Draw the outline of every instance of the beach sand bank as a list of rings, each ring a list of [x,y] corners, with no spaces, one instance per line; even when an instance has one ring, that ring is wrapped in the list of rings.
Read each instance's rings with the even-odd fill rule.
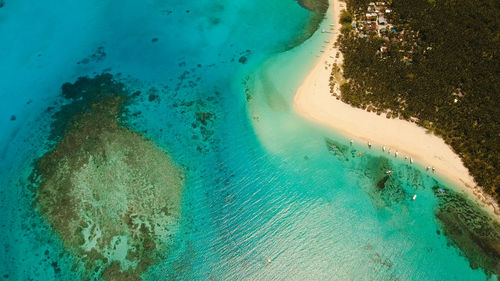
[[[497,203],[478,186],[457,154],[439,137],[429,133],[423,128],[413,123],[403,120],[386,118],[385,116],[353,107],[337,99],[330,91],[329,81],[333,65],[342,66],[343,60],[342,54],[335,44],[340,33],[340,26],[339,21],[341,12],[345,7],[346,3],[336,0],[330,2],[329,16],[333,18],[335,23],[327,45],[313,68],[299,87],[294,98],[294,109],[300,115],[310,120],[324,125],[358,141],[372,144],[372,149],[380,151],[384,145],[394,158],[397,150],[399,158],[406,156],[426,167],[433,166],[437,175],[455,184],[464,191],[472,195],[493,214],[500,221],[500,209]],[[340,97],[339,83],[337,81],[334,88],[334,93]]]

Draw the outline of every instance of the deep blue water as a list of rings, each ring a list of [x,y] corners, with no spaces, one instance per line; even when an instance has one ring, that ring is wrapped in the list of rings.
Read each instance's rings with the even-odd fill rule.
[[[436,201],[430,188],[439,182],[418,168],[357,144],[352,149],[365,152],[367,157],[339,157],[330,152],[325,142],[326,137],[348,146],[346,138],[309,123],[295,115],[291,107],[294,91],[320,51],[325,34],[317,33],[302,45],[289,50],[290,43],[304,32],[311,14],[292,0],[186,1],[58,1],[28,2],[7,0],[0,12],[0,191],[0,278],[7,280],[77,280],[83,274],[73,266],[73,258],[63,249],[58,238],[32,208],[32,195],[26,188],[33,161],[49,149],[48,136],[51,119],[47,107],[61,104],[61,85],[78,77],[109,72],[133,91],[139,90],[142,94],[127,108],[132,114],[126,121],[130,127],[144,134],[166,149],[186,171],[187,183],[183,199],[180,225],[165,260],[149,269],[143,277],[147,280],[486,280],[483,270],[471,270],[468,261],[456,247],[449,246],[446,236],[435,234],[440,228],[434,216]],[[379,156],[388,158],[401,191],[384,197],[373,191],[370,176]],[[205,132],[193,127],[198,111],[214,113],[216,117]],[[158,95],[160,99],[149,101],[150,94]],[[418,194],[418,200],[411,201],[412,194]]]

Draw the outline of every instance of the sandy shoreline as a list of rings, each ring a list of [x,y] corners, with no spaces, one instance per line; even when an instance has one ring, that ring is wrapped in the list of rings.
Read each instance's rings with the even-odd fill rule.
[[[394,158],[396,150],[399,158],[407,156],[424,166],[431,166],[435,168],[437,175],[456,184],[479,200],[491,213],[496,214],[496,218],[500,220],[500,209],[494,200],[479,188],[459,157],[442,139],[434,135],[426,133],[425,129],[407,121],[396,119],[388,119],[384,116],[353,107],[338,100],[330,93],[329,81],[333,62],[341,66],[343,61],[342,53],[334,45],[340,33],[340,24],[338,24],[341,10],[345,8],[345,3],[338,0],[332,0],[329,12],[335,23],[333,29],[334,33],[330,35],[329,43],[313,68],[298,89],[294,99],[294,109],[300,115],[308,119],[334,129],[349,137],[366,143],[371,142],[374,150],[381,150],[384,145]],[[336,82],[335,93],[340,95],[340,91]]]

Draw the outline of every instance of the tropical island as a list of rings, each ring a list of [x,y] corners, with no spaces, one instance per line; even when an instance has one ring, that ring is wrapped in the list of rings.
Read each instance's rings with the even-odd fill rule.
[[[439,174],[475,196],[491,210],[490,217],[477,214],[475,220],[459,211],[466,203],[460,199],[440,202],[441,207],[437,209],[435,215],[449,237],[469,259],[471,268],[481,267],[488,272],[500,273],[498,261],[500,254],[494,245],[498,242],[499,224],[492,221],[498,221],[500,197],[500,156],[500,98],[500,77],[497,72],[500,62],[496,54],[500,48],[497,17],[500,7],[492,1],[481,2],[411,1],[388,1],[348,0],[347,2],[333,1],[331,9],[333,19],[340,22],[330,25],[331,39],[323,54],[297,91],[294,101],[295,110],[302,116],[325,125],[383,151],[412,165],[414,159],[426,167],[427,172]],[[481,235],[481,229],[490,229]],[[439,195],[440,188],[433,189]]]
[[[347,2],[333,1],[331,9],[333,19],[339,23],[330,24],[330,29],[322,33],[331,33],[329,44],[297,91],[294,101],[295,110],[302,116],[325,125],[366,144],[412,164],[414,160],[424,166],[428,173],[436,173],[472,194],[490,210],[490,216],[478,215],[474,220],[458,210],[464,206],[454,199],[443,203],[435,215],[449,237],[469,259],[472,268],[482,267],[488,272],[499,273],[498,260],[500,254],[494,245],[498,242],[498,221],[500,197],[500,176],[498,172],[500,165],[500,127],[500,79],[497,70],[500,64],[496,54],[500,48],[497,17],[500,7],[492,1],[481,2],[409,1],[388,1],[348,0]],[[488,231],[480,235],[482,227],[490,224]],[[443,191],[436,187],[436,195]]]
[[[490,44],[497,43],[497,4],[435,2],[331,0],[147,1],[55,1],[33,2],[0,0],[0,35],[2,39],[0,93],[2,102],[0,160],[0,275],[2,280],[379,280],[496,280],[500,274],[500,215],[494,194],[483,191],[492,187],[480,179],[465,152],[494,168],[479,171],[496,176],[497,108],[496,51]],[[468,29],[459,37],[456,24]],[[458,10],[458,19],[448,18]],[[475,144],[482,147],[465,150]]]
[[[493,1],[399,1],[377,2],[352,0],[347,2],[347,10],[341,15],[342,33],[340,40],[341,50],[344,56],[343,74],[346,81],[341,86],[341,100],[351,105],[381,114],[386,114],[387,118],[398,118],[412,121],[444,139],[462,159],[464,163],[483,190],[500,202],[500,139],[498,133],[500,129],[500,78],[498,71],[500,64],[497,53],[500,48],[500,42],[498,34],[500,5]]]
[[[492,11],[499,8],[490,2],[480,4],[462,3],[448,4],[434,1],[430,2],[407,3],[403,1],[380,2],[362,1],[333,1],[333,17],[341,22],[332,28],[332,39],[329,47],[299,90],[295,99],[295,107],[299,113],[364,141],[371,141],[417,159],[421,163],[433,167],[446,178],[470,189],[494,208],[498,212],[500,177],[497,172],[500,166],[498,138],[500,109],[498,95],[500,91],[500,80],[494,71],[500,63],[494,55],[500,43],[493,30],[498,22]]]

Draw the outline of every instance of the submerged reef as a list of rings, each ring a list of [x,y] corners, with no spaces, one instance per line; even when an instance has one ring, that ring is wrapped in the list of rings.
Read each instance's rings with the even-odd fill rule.
[[[382,156],[373,156],[359,152],[353,147],[333,140],[329,138],[325,138],[325,143],[330,153],[339,161],[346,163],[352,160],[351,165],[355,166],[360,164],[363,168],[359,177],[367,181],[361,185],[372,201],[375,207],[380,208],[384,208],[403,203],[410,198],[398,177],[392,177],[392,168],[391,160]],[[359,166],[354,169],[359,171]]]
[[[500,224],[493,219],[474,202],[465,198],[464,196],[446,188],[435,186],[433,190],[436,196],[438,203],[436,210],[436,217],[444,230],[444,234],[460,249],[469,260],[471,268],[475,269],[481,267],[489,274],[493,273],[500,277]]]
[[[305,9],[309,10],[311,13],[309,20],[307,24],[304,28],[303,32],[289,43],[286,49],[291,49],[301,44],[312,36],[316,31],[319,27],[321,23],[324,18],[329,6],[328,0],[297,0],[298,4]]]
[[[184,182],[184,175],[165,151],[143,136],[127,128],[120,123],[119,117],[123,115],[123,106],[128,97],[123,85],[114,81],[111,75],[105,74],[90,78],[80,78],[76,83],[63,85],[63,95],[70,101],[56,113],[51,136],[56,146],[37,161],[32,177],[35,200],[34,205],[58,235],[65,246],[86,268],[87,279],[102,278],[106,280],[140,280],[141,273],[161,259],[168,249],[180,215],[180,205]]]
[[[324,14],[327,10],[329,6],[328,0],[297,0],[298,4],[304,8],[310,11],[317,13],[322,13]]]
[[[368,193],[374,204],[379,208],[388,207],[394,204],[401,204],[408,200],[409,196],[407,192],[399,181],[397,176],[395,177],[387,173],[387,171],[392,171],[393,168],[389,159],[382,156],[373,156],[367,155],[361,159],[366,168],[364,171],[364,175],[368,178],[370,182]]]
[[[349,161],[349,147],[347,146],[334,141],[334,140],[325,137],[325,141],[328,149],[330,153],[334,155],[338,160],[343,161]]]
[[[103,46],[99,46],[94,53],[76,63],[79,64],[87,64],[93,62],[99,62],[103,60],[106,56],[106,53]]]

